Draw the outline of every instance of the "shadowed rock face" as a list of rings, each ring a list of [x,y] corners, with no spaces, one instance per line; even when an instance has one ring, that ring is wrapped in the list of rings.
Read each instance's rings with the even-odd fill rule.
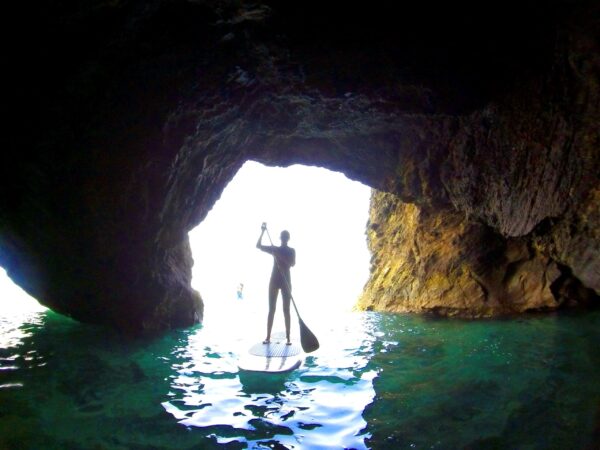
[[[433,241],[422,254],[430,258],[444,251],[448,265],[468,261],[461,284],[479,300],[459,307],[473,315],[530,309],[516,305],[524,296],[537,307],[553,307],[559,291],[600,291],[599,222],[599,71],[597,9],[593,2],[508,3],[492,6],[418,4],[393,11],[386,1],[361,7],[313,2],[171,1],[97,1],[48,4],[33,11],[11,11],[12,22],[22,24],[6,57],[10,61],[9,140],[2,157],[0,203],[0,263],[18,283],[47,306],[83,321],[110,324],[129,331],[151,331],[192,324],[202,318],[202,299],[190,286],[192,261],[186,233],[204,217],[244,161],[251,159],[270,165],[309,164],[334,169],[390,195],[390,208],[375,200],[371,214],[371,234],[376,223],[386,252],[375,249],[372,279],[361,304],[374,309],[379,273],[392,262],[400,270],[386,299],[387,309],[400,310],[403,296],[393,292],[408,282],[424,308],[456,311],[455,301],[438,289],[457,275],[441,263],[437,288],[424,278],[431,272],[398,266],[397,255],[406,256],[410,245],[392,239],[408,224],[388,220],[387,215],[406,216],[420,241]],[[503,297],[517,262],[533,275]],[[471,247],[485,241],[493,235],[496,258],[481,257]],[[435,232],[460,238],[442,249],[428,235]],[[504,269],[494,267],[501,259]]]

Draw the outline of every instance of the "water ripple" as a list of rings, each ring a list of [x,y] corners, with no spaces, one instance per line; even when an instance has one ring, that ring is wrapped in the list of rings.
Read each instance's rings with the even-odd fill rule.
[[[384,449],[438,448],[443,449],[528,448],[536,450],[551,448],[594,448],[594,422],[600,402],[600,385],[596,382],[600,361],[600,314],[548,316],[511,321],[470,322],[372,313],[338,316],[336,323],[315,328],[322,348],[307,356],[302,367],[288,374],[264,374],[238,371],[236,361],[255,337],[238,335],[217,323],[173,332],[156,339],[127,340],[110,330],[82,325],[52,313],[26,316],[23,323],[2,317],[0,363],[0,448],[97,448],[216,449],[223,448],[320,449],[363,448]]]

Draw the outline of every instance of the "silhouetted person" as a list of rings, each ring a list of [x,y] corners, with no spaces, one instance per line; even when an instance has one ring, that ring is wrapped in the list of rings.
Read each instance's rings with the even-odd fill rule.
[[[267,335],[264,344],[268,344],[270,340],[278,293],[280,290],[282,295],[287,344],[291,345],[290,336],[290,312],[291,286],[290,267],[295,266],[295,250],[287,245],[290,238],[289,232],[285,230],[280,233],[281,246],[266,246],[262,245],[262,239],[263,235],[266,230],[266,224],[263,223],[261,227],[261,233],[256,245],[258,249],[273,255],[274,259],[274,263],[269,285],[269,308],[267,324]]]

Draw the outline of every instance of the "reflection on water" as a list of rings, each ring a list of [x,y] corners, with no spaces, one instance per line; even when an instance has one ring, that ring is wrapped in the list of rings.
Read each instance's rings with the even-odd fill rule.
[[[238,371],[236,359],[250,347],[251,341],[223,326],[199,328],[189,335],[187,345],[176,350],[172,355],[176,362],[172,366],[170,399],[162,403],[164,407],[180,424],[190,427],[202,428],[219,443],[242,442],[252,447],[276,443],[288,448],[366,448],[364,443],[366,423],[362,416],[363,410],[372,400],[374,393],[372,383],[377,371],[367,368],[375,337],[372,332],[373,322],[349,313],[345,321],[345,328],[320,329],[320,338],[328,343],[327,350],[308,357],[301,368],[288,374],[264,374]],[[250,320],[245,323],[255,323],[260,320]]]
[[[348,448],[401,449],[405,448],[482,449],[494,448],[577,449],[593,448],[593,434],[600,398],[597,374],[600,363],[600,313],[530,317],[517,320],[470,322],[372,313],[340,314],[325,323],[306,320],[321,341],[321,349],[307,357],[304,366],[290,374],[270,375],[238,372],[235,358],[263,335],[253,328],[265,321],[249,310],[239,312],[244,320],[214,315],[207,325],[173,332],[155,339],[127,340],[109,329],[83,325],[50,312],[0,316],[0,448],[55,449],[151,449],[242,448],[307,449]]]
[[[25,338],[30,336],[37,326],[42,323],[45,310],[40,311],[21,311],[7,315],[0,315],[0,348],[6,349],[19,346]]]

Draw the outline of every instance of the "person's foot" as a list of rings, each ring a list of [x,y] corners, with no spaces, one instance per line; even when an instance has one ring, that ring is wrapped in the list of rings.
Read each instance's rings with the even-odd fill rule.
[[[291,345],[292,344],[291,341],[288,340],[286,343],[286,345]]]
[[[267,345],[265,344],[270,344],[270,340],[269,339],[265,339],[263,342],[263,344]]]

